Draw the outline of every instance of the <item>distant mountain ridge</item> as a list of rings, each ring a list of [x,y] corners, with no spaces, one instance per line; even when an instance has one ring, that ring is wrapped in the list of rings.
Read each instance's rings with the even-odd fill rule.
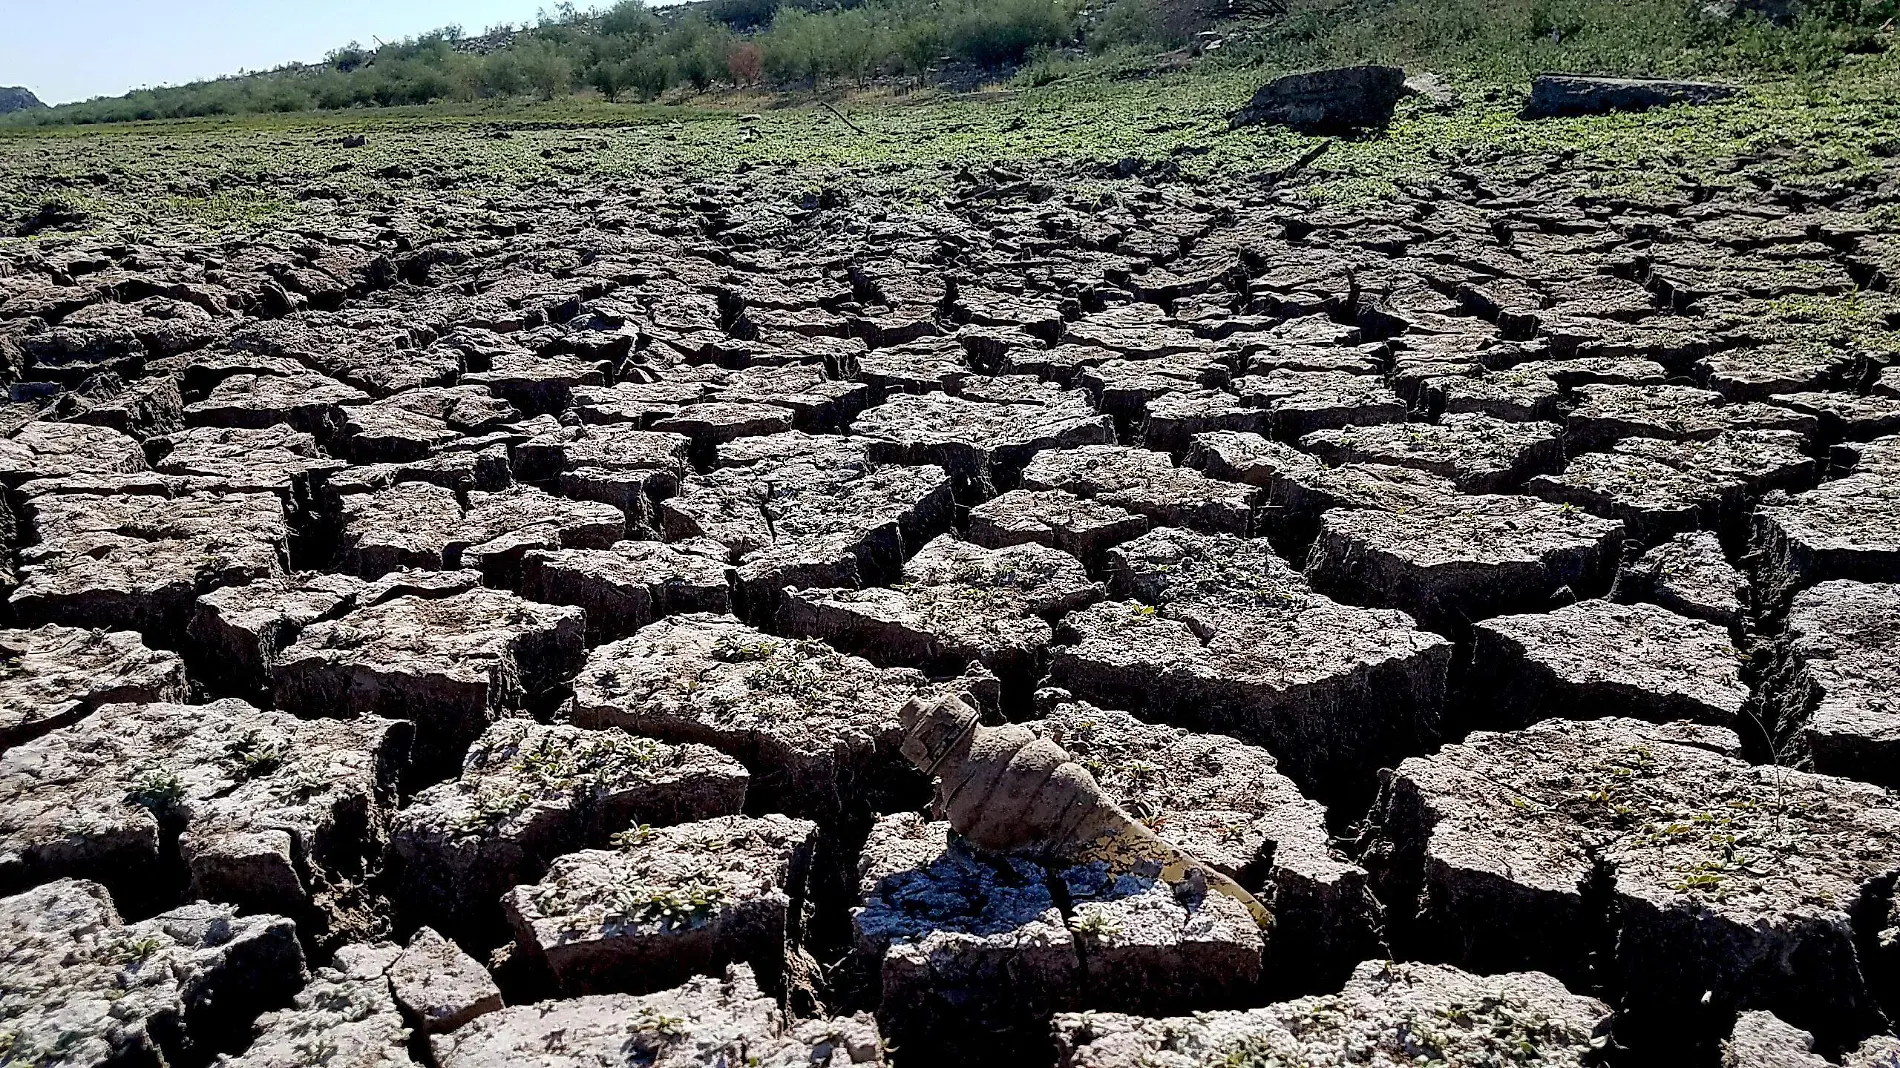
[[[32,92],[23,87],[0,87],[0,115],[45,106]]]

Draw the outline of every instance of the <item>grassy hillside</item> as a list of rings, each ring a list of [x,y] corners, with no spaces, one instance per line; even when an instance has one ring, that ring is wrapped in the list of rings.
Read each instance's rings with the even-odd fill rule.
[[[1408,100],[1383,136],[1358,140],[1317,139],[1266,127],[1228,131],[1225,116],[1251,93],[1262,75],[1250,67],[1210,65],[1156,77],[1126,80],[1098,70],[999,96],[892,97],[872,92],[840,102],[850,127],[819,105],[739,109],[564,99],[541,103],[438,105],[339,113],[0,130],[0,234],[50,202],[98,227],[194,236],[362,217],[420,190],[462,202],[657,176],[693,181],[737,178],[796,198],[816,185],[869,186],[934,197],[961,167],[1027,166],[1080,179],[1125,167],[1227,187],[1235,194],[1326,146],[1298,177],[1314,201],[1362,204],[1455,171],[1512,179],[1562,162],[1593,170],[1602,197],[1638,200],[1687,176],[1712,186],[1739,183],[1757,168],[1785,183],[1842,184],[1876,171],[1882,158],[1900,152],[1900,56],[1849,56],[1822,72],[1760,78],[1736,101],[1707,107],[1569,120],[1526,121],[1517,117],[1522,91],[1463,80],[1464,103],[1446,111]],[[352,149],[343,140],[356,133],[368,142]]]
[[[605,11],[560,10],[491,51],[473,50],[451,29],[370,50],[351,45],[332,52],[325,62],[22,113],[1,121],[17,124],[79,124],[174,118],[583,98],[650,101],[774,90],[854,88],[876,83],[911,88],[997,77],[1035,86],[1093,74],[1130,75],[1148,70],[1156,53],[1179,45],[1184,21],[1166,8],[1189,0],[717,0],[655,13],[636,0],[623,0]],[[1886,50],[1898,0],[1813,0],[1779,23],[1751,10],[1713,11],[1721,3],[1684,0],[1289,0],[1282,14],[1224,27],[1230,38],[1209,66],[1273,71],[1361,61],[1394,61],[1479,82],[1511,82],[1548,68],[1630,74],[1713,74],[1742,77],[1831,70],[1852,55]]]

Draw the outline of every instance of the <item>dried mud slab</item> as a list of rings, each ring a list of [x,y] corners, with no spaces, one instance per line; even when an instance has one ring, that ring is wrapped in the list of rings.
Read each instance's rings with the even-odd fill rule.
[[[1441,637],[1417,630],[1403,613],[1344,605],[1317,594],[1262,541],[1161,529],[1111,551],[1111,595],[1126,598],[1070,613],[1060,624],[1049,680],[1084,700],[1182,726],[1231,733],[1269,748],[1291,778],[1324,802],[1365,794],[1377,767],[1431,746],[1437,738],[1451,645]]]
[[[328,441],[344,426],[344,407],[365,403],[372,399],[366,393],[324,376],[307,374],[285,376],[238,374],[225,379],[203,400],[185,406],[184,415],[188,427],[228,427],[260,429],[281,423]]]
[[[1536,966],[1577,985],[1615,992],[1620,1036],[1653,1050],[1708,1048],[1738,1009],[1768,1009],[1839,1049],[1883,1027],[1880,1000],[1891,987],[1892,960],[1867,942],[1857,916],[1887,911],[1900,850],[1900,807],[1879,788],[1828,776],[1749,764],[1737,758],[1734,735],[1712,728],[1608,719],[1583,722],[1547,720],[1515,733],[1474,733],[1466,742],[1399,765],[1375,806],[1368,865],[1410,951],[1486,972]]]
[[[927,822],[912,813],[883,817],[872,830],[860,859],[860,903],[852,912],[855,960],[868,978],[880,1028],[894,1046],[931,1050],[933,1059],[1005,1055],[1046,1039],[1049,1015],[1073,1004],[1082,978],[1076,942],[1051,891],[1047,870],[1022,859],[980,857],[948,834],[947,824]]]
[[[68,423],[32,422],[0,440],[0,482],[12,488],[35,479],[136,473],[147,469],[146,457],[138,441],[107,427]]]
[[[189,691],[183,662],[173,653],[148,648],[135,633],[87,630],[49,625],[29,630],[0,630],[0,751],[76,723],[103,705],[121,703],[183,702]]]
[[[584,850],[558,857],[536,884],[516,887],[503,898],[519,954],[546,965],[564,996],[610,993],[647,993],[738,963],[749,964],[765,990],[783,993],[792,956],[799,953],[805,932],[808,883],[817,833],[816,824],[775,815],[757,817],[734,816],[623,833],[610,849]]]
[[[207,678],[248,696],[268,699],[272,673],[284,652],[308,624],[346,612],[371,586],[353,577],[319,572],[297,572],[288,576],[217,590],[199,597],[185,635],[196,667]]]
[[[229,905],[191,904],[130,925],[122,922],[103,886],[67,878],[0,900],[0,989],[7,991],[7,1055],[21,1064],[92,1065],[198,1063],[245,1046],[251,1025],[261,1012],[289,1002],[308,977],[293,923],[277,915],[237,915]]]
[[[788,590],[777,619],[778,629],[791,636],[820,638],[836,648],[887,666],[911,666],[938,676],[955,676],[975,661],[996,675],[1016,697],[1026,701],[1030,687],[1042,675],[1053,630],[1048,620],[1103,598],[1104,588],[1090,580],[1079,562],[1065,553],[1030,544],[989,550],[946,535],[929,542],[905,565],[901,581],[890,588]]]
[[[1266,410],[1266,431],[1281,441],[1296,441],[1316,431],[1405,421],[1408,410],[1404,401],[1377,377],[1337,372],[1311,372],[1276,370],[1262,376],[1247,376],[1235,381],[1235,391],[1244,403]]]
[[[21,518],[36,543],[22,554],[24,580],[9,601],[16,618],[24,622],[138,631],[161,645],[178,646],[197,596],[223,586],[239,585],[283,574],[288,568],[288,534],[282,501],[270,494],[191,494],[175,498],[157,494],[51,493],[24,501]]]
[[[687,479],[678,497],[660,503],[663,530],[670,542],[705,537],[728,547],[749,616],[768,619],[785,587],[859,587],[895,576],[910,553],[950,527],[952,506],[951,479],[939,468],[872,464],[855,443],[836,438],[760,439],[769,443],[734,459],[750,462]]]
[[[622,541],[607,549],[530,550],[521,557],[521,593],[530,600],[580,607],[587,616],[587,641],[592,646],[626,637],[663,616],[696,613],[730,614],[733,610],[732,578],[725,546],[704,538],[675,543]]]
[[[1734,630],[1742,625],[1750,593],[1746,577],[1729,562],[1716,536],[1706,532],[1680,534],[1625,565],[1616,582],[1618,599],[1645,599],[1679,614],[1719,624]]]
[[[556,857],[583,848],[604,848],[614,834],[642,824],[663,825],[736,814],[743,808],[750,776],[735,760],[702,745],[670,745],[609,728],[600,731],[507,718],[490,726],[470,748],[458,779],[421,790],[393,819],[388,860],[390,894],[403,927],[425,922],[473,945],[492,946],[502,930],[501,898],[511,886],[537,881]]]
[[[387,974],[399,952],[395,946],[355,944],[339,949],[327,967],[316,969],[307,985],[298,991],[288,1007],[259,1016],[255,1024],[255,1037],[244,1053],[220,1062],[221,1068],[298,1068],[318,1062],[333,1068],[403,1068],[411,1063],[408,1052],[410,1032],[394,998]]]
[[[504,1007],[501,993],[490,973],[453,943],[427,926],[416,931],[407,945],[389,965],[386,972],[393,996],[406,1018],[413,1021],[422,1032],[433,1035],[451,1032],[477,1017]]]
[[[1260,533],[1304,546],[1315,537],[1321,514],[1332,508],[1364,508],[1408,512],[1459,493],[1455,485],[1447,479],[1413,468],[1368,464],[1346,464],[1334,468],[1313,455],[1254,433],[1224,431],[1197,435],[1186,453],[1185,463],[1213,477],[1260,487],[1264,492],[1254,506]]]
[[[583,662],[583,614],[579,609],[538,604],[503,592],[476,588],[444,597],[398,596],[307,626],[273,669],[274,696],[279,707],[301,716],[349,717],[383,715],[412,720],[417,730],[405,787],[413,790],[454,775],[469,745],[493,720],[528,708],[574,675]]]
[[[1597,1061],[1593,1038],[1607,1026],[1609,1010],[1601,1001],[1570,992],[1546,974],[1526,971],[1479,977],[1442,965],[1369,961],[1359,966],[1342,992],[1243,1011],[1209,1012],[1163,1019],[1098,1012],[1062,1014],[1055,1019],[1056,1056],[1063,1068],[1202,1068],[1239,1064],[1463,1064],[1504,1063],[1532,1049],[1538,1064],[1582,1068]]]
[[[1878,467],[1818,486],[1783,503],[1765,504],[1755,512],[1755,536],[1758,550],[1766,554],[1768,564],[1783,574],[1785,583],[1797,587],[1841,578],[1876,583],[1900,581],[1900,525],[1893,521],[1900,512],[1900,472]]]
[[[928,787],[898,752],[903,732],[896,713],[909,698],[934,693],[936,688],[918,671],[880,668],[818,642],[769,636],[728,617],[688,615],[658,621],[632,637],[594,649],[575,682],[574,724],[594,728],[617,727],[673,742],[706,744],[739,760],[752,775],[748,804],[756,811],[775,811],[825,822],[843,814],[920,803]]]
[[[1300,447],[1334,466],[1350,463],[1371,463],[1414,468],[1445,478],[1465,493],[1502,493],[1517,488],[1530,476],[1558,469],[1564,457],[1560,426],[1550,423],[1505,421],[1479,414],[1450,414],[1435,423],[1398,423],[1313,432],[1300,439]]]
[[[424,481],[402,481],[374,492],[352,494],[343,498],[337,567],[368,580],[402,569],[442,570],[446,565],[447,549],[462,522],[463,510],[453,489]]]
[[[856,418],[850,426],[853,434],[873,439],[873,457],[890,462],[941,467],[956,480],[959,498],[975,504],[999,491],[1015,488],[1019,474],[1038,451],[1094,444],[1113,444],[1116,436],[1111,418],[1096,414],[1082,393],[1058,390],[1044,396],[1043,403],[991,403],[938,393],[898,396]],[[967,395],[974,384],[964,383]]]
[[[1900,789],[1900,585],[1831,581],[1803,590],[1795,599],[1787,620],[1788,665],[1793,671],[1792,693],[1800,705],[1787,711],[1802,717],[1799,738],[1816,770]]]
[[[1143,515],[1156,525],[1246,536],[1252,532],[1255,492],[1247,487],[1210,478],[1193,468],[1176,468],[1167,455],[1125,446],[1105,445],[1041,452],[1022,473],[1022,488],[1033,491],[1062,491]]]
[[[1787,408],[1750,401],[1727,403],[1720,393],[1685,386],[1665,385],[1585,385],[1574,391],[1574,406],[1565,419],[1566,448],[1571,454],[1604,447],[1624,437],[1647,437],[1671,440],[1704,440],[1729,430],[1786,430],[1810,438],[1819,428],[1819,419]]]
[[[322,487],[328,476],[347,465],[324,454],[313,436],[281,425],[258,429],[199,427],[148,441],[146,447],[155,471],[214,480],[229,492],[270,492],[282,497],[287,514],[300,515],[315,509]]]
[[[570,500],[527,486],[514,486],[500,492],[470,492],[468,508],[443,547],[443,563],[446,568],[468,568],[482,572],[485,582],[495,587],[519,586],[523,554],[536,549],[605,549],[627,537],[627,515],[616,506],[595,501]]]
[[[1056,490],[1046,491],[1012,490],[970,509],[968,537],[974,543],[994,550],[1020,544],[1036,544],[1058,549],[1092,565],[1099,563],[1108,548],[1146,533],[1151,526],[1146,518],[1129,510]]]
[[[1734,729],[1751,692],[1740,676],[1740,655],[1726,629],[1646,604],[1619,604],[1592,598],[1548,612],[1497,617],[1474,625],[1469,697],[1478,707],[1465,710],[1471,727],[1506,731],[1549,717],[1588,719],[1617,716],[1661,722],[1680,719]]]
[[[646,995],[607,994],[507,1008],[483,1016],[453,1033],[431,1039],[431,1053],[439,1068],[512,1068],[528,1062],[547,1068],[589,1068],[631,1060],[655,1068],[716,1068],[755,1061],[763,1066],[885,1064],[883,1048],[874,1022],[867,1016],[792,1021],[761,991],[749,967],[735,964],[722,978],[697,977],[674,989]]]
[[[1334,509],[1324,514],[1304,571],[1316,588],[1355,602],[1402,609],[1430,628],[1456,633],[1489,616],[1546,608],[1562,588],[1582,597],[1606,590],[1613,576],[1624,535],[1622,524],[1526,497],[1485,495],[1447,497],[1418,510]]]
[[[405,723],[372,717],[348,721],[304,720],[228,698],[208,705],[110,704],[78,723],[7,751],[0,762],[0,881],[13,889],[61,878],[82,877],[103,881],[130,910],[148,910],[173,904],[181,894],[301,917],[364,873],[380,856],[410,731]]]
[[[521,415],[511,404],[476,386],[428,387],[407,390],[370,403],[347,407],[335,447],[354,464],[369,464],[420,460],[444,448],[456,446],[464,436],[489,433],[519,419]]]

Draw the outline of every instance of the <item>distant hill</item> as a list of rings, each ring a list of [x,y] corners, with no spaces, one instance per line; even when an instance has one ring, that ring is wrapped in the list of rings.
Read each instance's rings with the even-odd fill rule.
[[[45,106],[32,92],[23,87],[0,87],[0,115]]]

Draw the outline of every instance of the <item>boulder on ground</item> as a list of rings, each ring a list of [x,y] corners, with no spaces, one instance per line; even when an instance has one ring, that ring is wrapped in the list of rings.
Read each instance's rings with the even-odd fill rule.
[[[1380,126],[1388,122],[1398,101],[1405,92],[1406,75],[1401,68],[1369,65],[1328,69],[1280,77],[1260,88],[1249,103],[1230,117],[1230,127],[1264,124],[1283,125],[1308,134],[1334,134]]]
[[[1735,86],[1715,83],[1653,79],[1593,77],[1562,74],[1546,74],[1533,78],[1530,96],[1524,111],[1525,118],[1544,118],[1641,111],[1680,104],[1709,104],[1729,99],[1741,91]]]

